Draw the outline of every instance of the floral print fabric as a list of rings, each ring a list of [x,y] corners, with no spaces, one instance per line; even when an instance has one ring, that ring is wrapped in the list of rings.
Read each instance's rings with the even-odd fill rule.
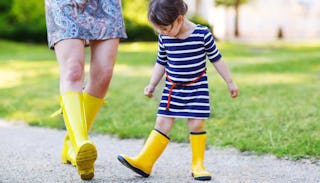
[[[50,48],[53,48],[54,44],[64,39],[73,39],[71,38],[87,40],[102,40],[114,38],[126,38],[125,28],[121,8],[121,0],[45,0],[46,12],[46,20],[48,36],[48,44]]]

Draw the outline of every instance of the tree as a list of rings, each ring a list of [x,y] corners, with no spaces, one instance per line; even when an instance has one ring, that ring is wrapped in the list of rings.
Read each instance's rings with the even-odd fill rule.
[[[239,8],[241,4],[244,4],[248,2],[250,0],[215,0],[216,5],[222,5],[228,7],[234,7],[235,11],[235,29],[234,33],[235,37],[239,37],[240,36],[239,27]]]

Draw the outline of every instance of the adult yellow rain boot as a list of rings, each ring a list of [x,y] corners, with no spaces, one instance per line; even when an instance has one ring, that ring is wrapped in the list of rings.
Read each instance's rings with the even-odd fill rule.
[[[94,163],[97,157],[97,153],[96,148],[92,142],[88,140],[87,126],[85,119],[83,99],[82,94],[78,92],[66,92],[61,95],[60,102],[65,123],[72,146],[75,150],[75,161],[77,169],[79,174],[83,180],[89,180],[93,178],[94,174]]]
[[[104,102],[103,98],[98,98],[93,96],[89,94],[84,92],[83,94],[83,98],[85,114],[87,126],[87,131],[89,132],[93,124],[95,118],[100,109]],[[64,140],[64,143],[61,155],[62,161],[63,163],[67,164],[71,164],[75,166],[76,166],[75,156],[75,152],[74,148],[73,148],[69,137],[67,133]]]
[[[190,141],[192,152],[192,176],[193,176],[195,180],[211,180],[211,174],[205,170],[204,163],[204,157],[206,142],[206,132],[191,132],[190,135]]]
[[[166,136],[166,135],[155,129],[156,130],[152,130],[149,136],[142,149],[138,155],[132,158],[128,156],[124,155],[118,155],[118,160],[125,166],[129,168],[136,173],[144,177],[148,177],[150,175],[153,166],[156,161],[162,153],[166,147],[170,140],[170,138]]]

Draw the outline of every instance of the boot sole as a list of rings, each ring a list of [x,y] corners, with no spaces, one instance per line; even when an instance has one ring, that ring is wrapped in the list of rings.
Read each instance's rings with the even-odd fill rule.
[[[137,168],[133,166],[123,157],[119,155],[118,155],[117,159],[125,166],[133,171],[138,174],[146,178],[149,177],[149,174],[148,174]]]
[[[91,143],[86,143],[82,145],[79,150],[76,157],[76,162],[77,170],[82,180],[91,180],[94,176],[94,163],[97,158],[97,151],[95,146]]]
[[[195,177],[193,173],[192,172],[192,177],[196,180],[202,181],[206,181],[211,180],[211,176],[203,176]]]

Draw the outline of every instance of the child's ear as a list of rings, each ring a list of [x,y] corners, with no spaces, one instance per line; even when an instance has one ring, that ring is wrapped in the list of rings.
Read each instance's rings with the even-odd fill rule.
[[[182,15],[179,15],[176,20],[177,20],[177,24],[178,22],[179,24],[183,22],[184,18]]]

